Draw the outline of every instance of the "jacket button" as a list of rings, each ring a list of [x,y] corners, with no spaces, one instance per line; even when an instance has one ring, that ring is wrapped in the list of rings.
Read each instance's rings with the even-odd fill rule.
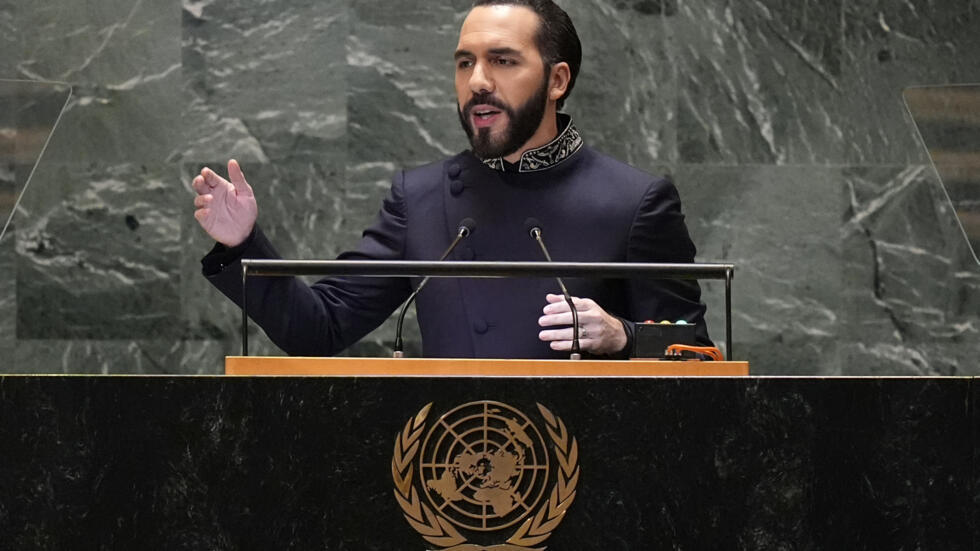
[[[482,320],[478,320],[473,323],[473,328],[476,333],[481,335],[487,333],[489,327],[486,321]]]
[[[453,196],[457,196],[461,194],[464,190],[464,186],[462,182],[458,180],[453,180],[450,185],[450,191]]]
[[[472,248],[468,247],[464,247],[459,250],[459,258],[468,261],[472,261],[475,257],[475,252]]]
[[[451,164],[448,169],[448,174],[452,179],[458,178],[461,173],[461,167],[457,164]]]

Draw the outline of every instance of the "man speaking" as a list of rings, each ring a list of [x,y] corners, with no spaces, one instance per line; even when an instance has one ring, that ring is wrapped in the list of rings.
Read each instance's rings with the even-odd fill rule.
[[[472,149],[430,165],[397,173],[375,221],[355,249],[338,257],[345,260],[437,260],[460,233],[461,223],[471,230],[447,260],[542,261],[543,255],[528,226],[537,226],[554,260],[566,262],[694,262],[694,253],[675,186],[590,149],[568,116],[559,112],[574,86],[581,62],[581,45],[569,16],[550,0],[478,0],[463,23],[455,53],[455,86],[460,120]],[[432,279],[416,299],[425,357],[563,358],[572,347],[572,313],[552,279],[452,279]],[[410,294],[419,281],[406,278],[326,278],[310,286],[298,278],[257,278],[248,282],[249,313],[279,347],[291,355],[328,356],[342,351],[382,323]],[[597,357],[627,357],[636,320],[682,320],[696,325],[699,343],[709,345],[698,284],[690,281],[568,280],[568,288],[577,309],[582,351]],[[236,160],[228,163],[228,181],[206,167],[194,180],[196,219],[217,244],[202,261],[204,275],[230,299],[241,301],[241,258],[278,258],[277,253],[256,223],[258,209],[250,186]]]

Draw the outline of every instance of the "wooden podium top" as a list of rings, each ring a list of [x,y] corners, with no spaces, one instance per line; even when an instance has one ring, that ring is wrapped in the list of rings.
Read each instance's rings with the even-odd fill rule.
[[[270,376],[398,377],[605,377],[706,376],[748,376],[749,362],[679,361],[548,360],[468,359],[366,358],[239,357],[230,355],[225,361],[225,375]]]

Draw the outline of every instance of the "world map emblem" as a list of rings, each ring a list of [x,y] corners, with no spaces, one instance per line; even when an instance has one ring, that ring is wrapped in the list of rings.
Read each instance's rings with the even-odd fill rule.
[[[522,411],[504,403],[492,401],[477,401],[454,407],[430,424],[428,419],[432,404],[428,404],[411,419],[396,439],[392,465],[395,495],[407,521],[427,541],[445,551],[520,550],[544,550],[539,545],[547,539],[563,519],[575,496],[579,476],[577,440],[570,436],[562,420],[542,405],[536,404],[545,428],[544,432]]]

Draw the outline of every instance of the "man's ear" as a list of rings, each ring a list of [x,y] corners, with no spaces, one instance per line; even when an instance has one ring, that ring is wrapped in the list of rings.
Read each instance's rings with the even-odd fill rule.
[[[561,62],[554,65],[551,69],[551,73],[549,77],[549,83],[548,96],[551,101],[557,101],[564,96],[568,89],[571,77],[571,73],[569,65],[565,62]]]

